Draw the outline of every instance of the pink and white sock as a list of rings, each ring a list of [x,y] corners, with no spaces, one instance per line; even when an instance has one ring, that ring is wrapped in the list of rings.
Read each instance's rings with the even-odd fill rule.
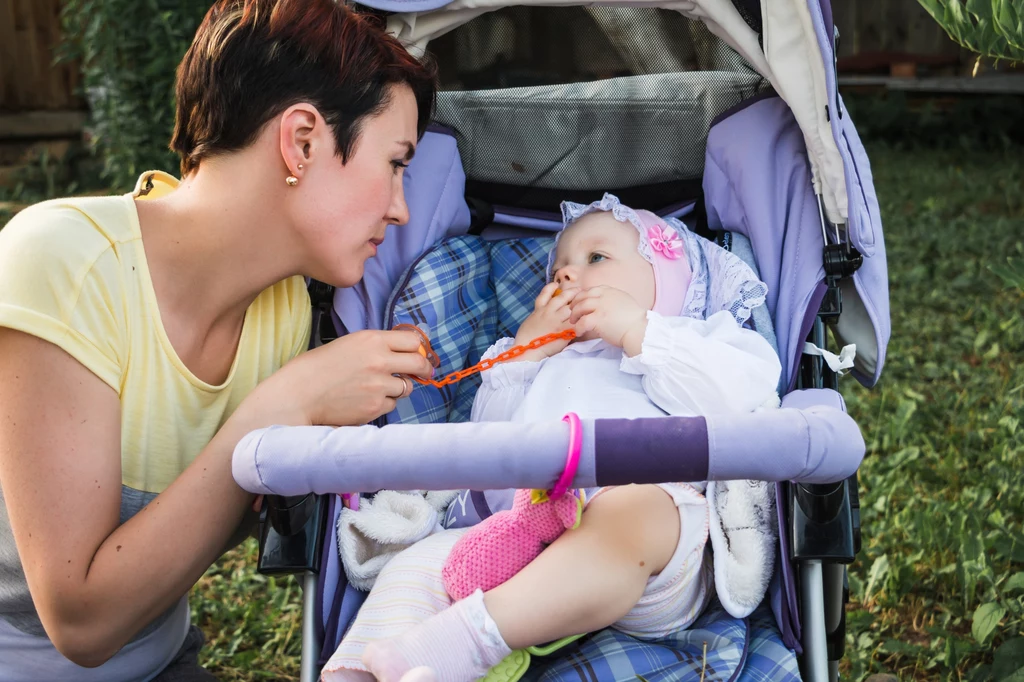
[[[435,672],[437,682],[471,682],[484,676],[488,670],[511,653],[484,604],[483,593],[478,591],[395,638],[376,641],[367,646],[362,661],[380,682],[399,682],[403,674],[416,667],[427,666]]]

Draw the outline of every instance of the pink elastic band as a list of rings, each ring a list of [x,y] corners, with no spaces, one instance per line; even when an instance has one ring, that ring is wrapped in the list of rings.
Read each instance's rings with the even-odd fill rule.
[[[570,429],[568,454],[564,471],[554,487],[549,494],[551,499],[558,499],[568,491],[575,477],[578,466],[582,448],[582,427],[580,419],[576,413],[570,412],[563,417],[563,421],[568,422]]]

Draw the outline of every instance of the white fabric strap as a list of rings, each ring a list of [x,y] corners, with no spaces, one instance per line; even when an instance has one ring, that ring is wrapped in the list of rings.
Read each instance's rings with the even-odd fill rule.
[[[854,366],[854,362],[856,355],[856,344],[850,344],[843,347],[838,355],[827,350],[816,346],[809,342],[805,342],[803,353],[808,355],[817,356],[821,356],[832,371],[842,375],[848,370]]]

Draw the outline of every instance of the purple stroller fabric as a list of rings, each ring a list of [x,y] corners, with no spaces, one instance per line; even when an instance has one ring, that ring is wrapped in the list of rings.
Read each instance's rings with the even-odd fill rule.
[[[366,262],[363,280],[354,287],[336,290],[334,302],[335,320],[341,334],[381,328],[388,299],[403,272],[419,255],[444,238],[465,234],[470,227],[470,213],[464,197],[466,180],[454,136],[444,127],[432,125],[419,142],[414,160],[406,170],[404,178],[406,201],[411,210],[408,224],[388,226],[384,243],[380,247],[376,257]]]
[[[238,484],[250,492],[289,496],[309,493],[370,492],[383,489],[421,490],[524,488],[552,488],[563,470],[568,446],[568,426],[559,420],[526,424],[499,422],[342,427],[270,427],[249,433],[235,448],[232,471]],[[823,389],[808,389],[785,396],[781,410],[709,417],[667,417],[651,419],[604,419],[583,421],[583,447],[573,487],[748,478],[773,481],[794,480],[820,484],[842,480],[856,472],[864,453],[864,443],[857,425],[846,415],[837,393]]]
[[[713,126],[709,135],[704,180],[705,198],[710,229],[738,231],[750,238],[761,279],[770,287],[767,302],[775,327],[783,369],[784,386],[792,387],[805,339],[825,293],[822,251],[824,244],[817,201],[812,188],[811,172],[802,134],[787,105],[778,96],[752,100],[725,115]],[[881,372],[889,331],[889,309],[885,256],[877,205],[866,156],[851,122],[846,117],[842,136],[853,156],[847,167],[850,178],[857,178],[851,188],[851,235],[866,259],[852,279],[862,299],[878,350],[872,376],[857,375],[864,384],[873,385]]]

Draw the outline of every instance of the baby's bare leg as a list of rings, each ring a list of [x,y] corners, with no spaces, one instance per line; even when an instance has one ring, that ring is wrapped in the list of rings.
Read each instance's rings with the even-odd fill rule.
[[[579,528],[565,533],[511,580],[485,594],[484,604],[511,650],[541,644],[570,635],[594,631],[612,625],[629,612],[642,596],[648,580],[666,566],[675,551],[680,535],[679,511],[670,495],[656,485],[630,485],[607,490],[588,505]]]

